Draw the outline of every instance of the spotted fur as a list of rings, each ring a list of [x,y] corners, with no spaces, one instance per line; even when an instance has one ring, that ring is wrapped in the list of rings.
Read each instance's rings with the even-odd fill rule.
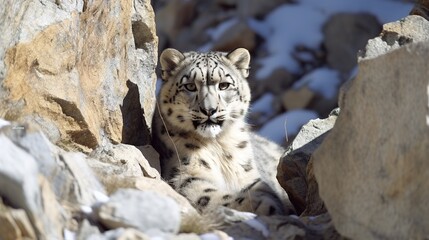
[[[161,160],[162,176],[180,193],[202,212],[221,206],[225,206],[236,210],[253,212],[261,215],[284,214],[293,211],[287,196],[276,180],[277,163],[284,150],[277,145],[250,132],[244,117],[248,110],[251,97],[249,87],[246,79],[249,73],[250,55],[246,49],[240,48],[228,53],[215,52],[203,53],[192,52],[182,53],[174,49],[167,49],[160,55],[163,83],[158,100],[160,109],[155,115],[153,130],[153,144],[160,154]]]

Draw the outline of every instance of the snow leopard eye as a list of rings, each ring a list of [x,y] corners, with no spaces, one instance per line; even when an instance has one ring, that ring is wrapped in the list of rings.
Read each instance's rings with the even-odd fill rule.
[[[224,90],[228,89],[231,84],[232,83],[225,82],[221,82],[223,83],[219,83],[219,90]]]
[[[196,90],[196,85],[193,83],[189,83],[184,85],[185,89],[191,92],[195,92],[197,89]]]

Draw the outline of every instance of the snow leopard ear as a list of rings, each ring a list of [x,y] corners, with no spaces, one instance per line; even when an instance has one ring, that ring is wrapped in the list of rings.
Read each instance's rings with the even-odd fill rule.
[[[160,57],[160,61],[162,73],[162,78],[166,81],[166,77],[170,75],[171,73],[185,57],[181,52],[175,49],[171,48],[167,48],[161,53]]]
[[[226,56],[237,69],[242,73],[243,77],[247,78],[249,74],[250,55],[248,50],[244,48],[238,48],[233,51],[227,54]]]

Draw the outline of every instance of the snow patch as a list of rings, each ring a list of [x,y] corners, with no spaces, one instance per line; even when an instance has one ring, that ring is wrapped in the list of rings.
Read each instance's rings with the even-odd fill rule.
[[[262,136],[275,142],[279,144],[283,144],[286,138],[286,132],[287,136],[291,136],[296,135],[299,131],[302,125],[306,124],[309,120],[318,118],[318,114],[314,111],[308,110],[291,110],[276,117],[267,123],[260,129],[258,133]]]
[[[338,71],[329,68],[323,67],[324,68],[319,68],[311,72],[304,76],[292,86],[294,89],[298,89],[304,86],[308,86],[311,90],[323,96],[324,98],[329,99],[336,97],[341,81]]]
[[[105,194],[101,192],[97,191],[93,191],[93,195],[95,199],[96,199],[98,203],[104,203],[108,201],[109,201],[110,198]]]
[[[272,12],[262,21],[251,19],[247,22],[252,29],[266,40],[265,46],[268,50],[269,56],[259,61],[262,66],[256,75],[258,79],[263,79],[269,76],[274,69],[283,68],[295,73],[299,73],[300,67],[292,56],[295,50],[296,46],[301,45],[311,49],[318,49],[323,41],[322,27],[328,18],[334,14],[342,12],[356,13],[367,12],[376,16],[381,23],[391,22],[407,16],[413,5],[409,3],[387,0],[362,0],[358,1],[352,0],[303,0],[296,4],[286,4],[276,9]],[[305,56],[310,58],[311,61],[311,56]]]

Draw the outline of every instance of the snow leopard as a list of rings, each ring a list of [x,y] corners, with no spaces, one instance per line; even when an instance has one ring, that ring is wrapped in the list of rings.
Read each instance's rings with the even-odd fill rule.
[[[178,192],[188,199],[192,205],[202,213],[221,207],[262,215],[291,214],[295,211],[286,193],[276,179],[277,166],[284,149],[278,145],[252,132],[246,118],[251,98],[250,88],[247,80],[249,73],[250,55],[248,49],[240,48],[228,53],[222,52],[181,52],[175,49],[169,48],[161,53],[160,60],[163,83],[158,96],[158,106],[152,125],[153,145],[160,155],[162,177]]]

